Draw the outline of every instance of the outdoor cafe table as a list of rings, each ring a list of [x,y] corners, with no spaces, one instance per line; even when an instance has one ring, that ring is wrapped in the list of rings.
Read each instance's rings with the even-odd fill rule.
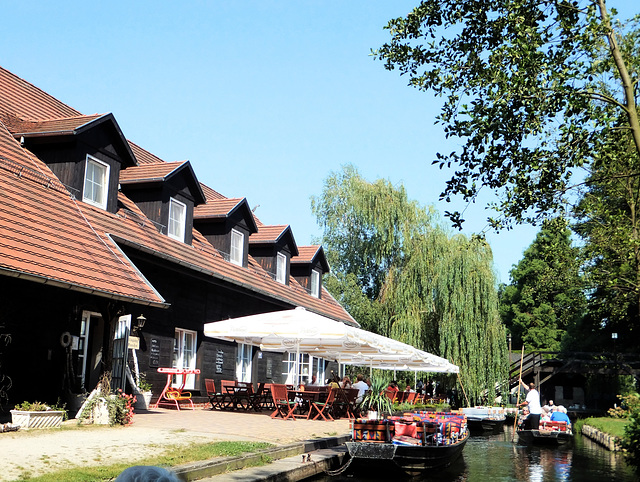
[[[326,400],[327,393],[322,391],[310,390],[286,390],[290,401],[296,401],[299,403],[298,408],[299,412],[293,414],[294,417],[299,418],[307,418],[311,407],[311,403],[319,401],[325,398]]]
[[[232,385],[225,385],[226,394],[229,398],[229,402],[225,406],[225,408],[239,409],[240,408],[247,410],[250,408],[255,408],[253,397],[253,392],[251,384],[247,382],[236,382]]]

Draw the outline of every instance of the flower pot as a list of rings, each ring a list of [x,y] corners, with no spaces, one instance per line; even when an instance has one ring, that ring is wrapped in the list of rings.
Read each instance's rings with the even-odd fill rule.
[[[61,426],[65,412],[63,411],[31,411],[11,410],[12,420],[12,425],[18,425],[22,428],[58,428]]]
[[[136,401],[134,406],[135,410],[148,410],[149,408],[152,396],[152,391],[148,391],[144,392],[135,394],[136,398]]]

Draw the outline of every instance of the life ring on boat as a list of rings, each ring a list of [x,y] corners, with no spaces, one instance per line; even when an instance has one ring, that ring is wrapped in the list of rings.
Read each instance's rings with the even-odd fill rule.
[[[70,346],[72,341],[72,337],[70,333],[67,331],[61,334],[60,339],[60,343],[63,348],[66,348]]]

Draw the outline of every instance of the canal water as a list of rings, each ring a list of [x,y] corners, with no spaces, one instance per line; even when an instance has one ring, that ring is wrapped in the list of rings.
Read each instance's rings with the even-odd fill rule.
[[[585,437],[578,435],[574,437],[573,443],[563,447],[545,447],[520,445],[512,442],[512,428],[508,427],[502,433],[494,435],[471,436],[464,449],[462,456],[448,470],[422,475],[411,480],[454,482],[479,482],[492,481],[509,482],[514,481],[543,482],[560,481],[564,482],[639,481],[640,477],[626,464],[622,455],[606,450]],[[388,473],[360,475],[348,472],[336,477],[320,476],[307,480],[315,482],[329,482],[392,481],[396,479]]]

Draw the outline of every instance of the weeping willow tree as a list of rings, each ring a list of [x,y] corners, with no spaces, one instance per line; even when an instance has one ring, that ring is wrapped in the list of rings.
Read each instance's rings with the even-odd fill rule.
[[[505,332],[498,313],[497,294],[490,247],[481,239],[451,234],[438,224],[436,212],[409,200],[403,186],[397,187],[382,179],[372,183],[362,178],[354,166],[345,166],[341,172],[331,174],[325,181],[322,196],[312,199],[312,209],[324,231],[322,243],[334,273],[326,282],[327,288],[364,327],[446,358],[460,367],[460,377],[466,394],[475,401],[481,401],[485,393],[492,395],[495,388],[506,380],[507,361]]]

